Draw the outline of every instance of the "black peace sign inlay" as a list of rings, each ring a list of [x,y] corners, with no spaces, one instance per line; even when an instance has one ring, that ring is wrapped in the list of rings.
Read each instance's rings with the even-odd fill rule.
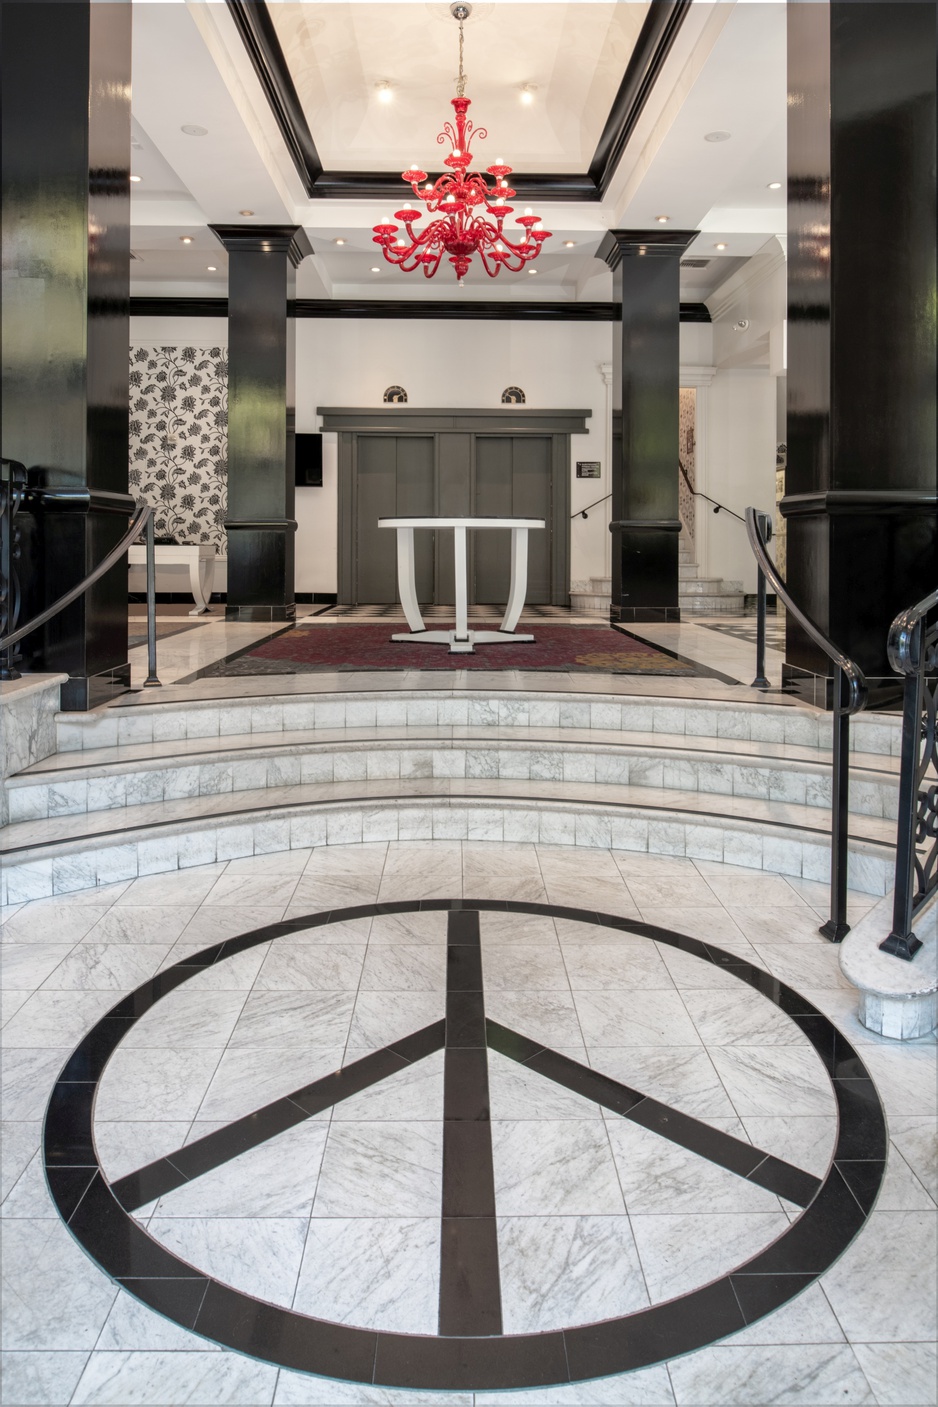
[[[561,1384],[635,1369],[691,1351],[744,1328],[804,1290],[843,1253],[871,1211],[885,1172],[887,1137],[883,1109],[869,1074],[851,1043],[810,1002],[762,969],[704,942],[632,919],[549,904],[465,899],[359,905],[276,923],[210,947],[158,974],[118,1003],[75,1048],[52,1091],[44,1122],[44,1160],[50,1192],[71,1233],[106,1273],[139,1299],[183,1327],[224,1346],[294,1370],[388,1387],[424,1389],[504,1389]],[[440,1049],[444,1054],[444,1115],[439,1334],[404,1334],[333,1323],[261,1301],[194,1268],[151,1238],[132,1211]],[[679,1297],[621,1317],[544,1333],[504,1334],[502,1324],[486,1050],[493,1049],[587,1099],[804,1208],[788,1230],[748,1261],[714,1281]],[[317,926],[374,916],[431,911],[448,912],[446,1013],[443,1019],[111,1183],[100,1166],[93,1139],[93,1100],[106,1063],[135,1022],[164,996],[201,971],[249,948]],[[834,1156],[823,1180],[485,1018],[479,912],[534,914],[583,922],[656,940],[722,968],[775,1004],[807,1037],[829,1075],[837,1103],[838,1127]]]

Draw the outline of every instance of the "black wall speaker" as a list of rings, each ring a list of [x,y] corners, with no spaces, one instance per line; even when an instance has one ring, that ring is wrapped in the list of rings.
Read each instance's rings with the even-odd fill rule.
[[[295,483],[297,487],[322,486],[323,482],[322,457],[322,433],[296,433],[295,438]]]

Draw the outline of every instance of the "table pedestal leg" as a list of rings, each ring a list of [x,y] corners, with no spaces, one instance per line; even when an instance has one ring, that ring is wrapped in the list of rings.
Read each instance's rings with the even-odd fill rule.
[[[426,627],[420,611],[416,593],[414,528],[397,528],[398,583],[401,603],[407,621],[412,633],[425,633]]]
[[[528,532],[527,528],[512,528],[511,569],[509,597],[504,616],[499,628],[502,632],[514,632],[522,611],[526,593]]]
[[[189,616],[196,616],[210,611],[210,599],[214,576],[214,560],[206,559],[190,561],[190,587],[195,603],[195,608],[189,612]]]
[[[465,644],[472,648],[468,628],[466,528],[456,526],[454,530],[455,618],[455,631],[454,644]]]

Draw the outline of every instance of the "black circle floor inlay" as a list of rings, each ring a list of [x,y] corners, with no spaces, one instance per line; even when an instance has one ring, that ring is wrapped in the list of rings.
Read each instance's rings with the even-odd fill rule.
[[[160,973],[117,1004],[76,1047],[52,1091],[45,1117],[44,1158],[49,1188],[61,1216],[90,1257],[120,1285],[168,1318],[215,1343],[294,1370],[387,1387],[426,1389],[506,1389],[560,1384],[636,1369],[708,1345],[772,1312],[806,1288],[840,1256],[864,1224],[884,1177],[887,1142],[885,1117],[876,1089],[856,1050],[813,1004],[770,974],[708,943],[631,919],[551,904],[467,899],[365,904],[276,923],[218,944]],[[151,1237],[131,1212],[438,1050],[444,1050],[444,1116],[439,1328],[437,1336],[390,1332],[325,1321],[254,1298],[192,1267]],[[804,1208],[787,1231],[749,1260],[709,1284],[632,1314],[570,1328],[522,1334],[503,1334],[495,1198],[488,1102],[487,1049],[521,1063],[529,1070]],[[93,1101],[107,1062],[137,1020],[187,979],[244,950],[312,927],[382,915],[437,911],[448,914],[446,1017],[111,1183],[100,1166],[93,1137]],[[618,930],[672,946],[721,968],[760,993],[790,1018],[813,1046],[830,1078],[839,1114],[833,1158],[823,1180],[581,1064],[485,1017],[479,926],[481,912],[542,915]]]

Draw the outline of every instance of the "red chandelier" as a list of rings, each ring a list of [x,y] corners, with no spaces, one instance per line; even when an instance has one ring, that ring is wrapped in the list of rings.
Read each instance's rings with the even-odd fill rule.
[[[483,175],[472,171],[471,137],[487,138],[486,128],[475,128],[466,114],[471,102],[464,94],[466,79],[463,70],[463,22],[471,12],[470,4],[453,4],[450,11],[459,22],[459,71],[456,97],[451,100],[456,115],[455,127],[448,121],[436,139],[439,144],[451,143],[452,151],[443,161],[450,170],[434,183],[415,164],[401,175],[431,215],[437,215],[422,231],[414,228],[421,212],[407,202],[393,217],[404,225],[404,235],[399,234],[400,226],[388,218],[374,227],[375,242],[382,246],[385,259],[409,273],[421,267],[426,278],[434,277],[446,253],[461,285],[471,263],[471,256],[477,254],[488,277],[496,277],[503,268],[516,273],[535,257],[550,233],[540,228],[541,219],[528,208],[515,222],[523,228],[524,238],[514,243],[504,232],[504,221],[515,212],[508,203],[516,194],[507,181],[512,169],[499,159],[486,170],[493,179],[491,187]]]

